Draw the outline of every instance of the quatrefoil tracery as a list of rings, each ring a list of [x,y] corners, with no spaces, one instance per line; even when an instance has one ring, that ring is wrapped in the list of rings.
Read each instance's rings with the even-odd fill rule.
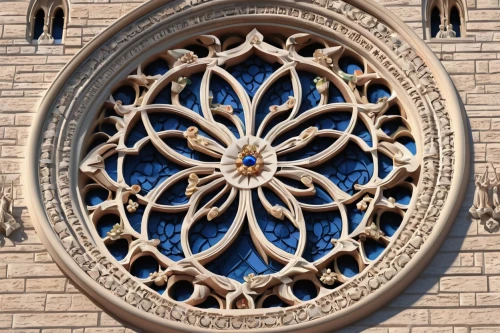
[[[340,45],[331,46],[315,37],[304,34],[293,35],[279,48],[265,42],[264,36],[254,29],[239,46],[230,49],[214,35],[200,38],[201,45],[208,50],[205,58],[187,49],[171,50],[142,65],[113,92],[97,120],[88,155],[82,160],[80,170],[90,180],[82,192],[90,218],[111,254],[137,278],[166,297],[200,307],[247,308],[293,305],[320,295],[354,277],[380,256],[402,223],[418,178],[419,164],[410,126],[395,94],[390,87],[366,61]],[[306,53],[313,42],[319,42],[325,47]]]

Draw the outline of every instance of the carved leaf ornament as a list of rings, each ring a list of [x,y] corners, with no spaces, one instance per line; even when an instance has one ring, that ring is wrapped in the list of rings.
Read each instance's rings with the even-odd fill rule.
[[[120,313],[133,314],[127,321],[143,319],[141,312],[153,314],[158,320],[131,323],[148,332],[165,326],[175,330],[200,331],[258,329],[297,331],[331,321],[393,285],[427,249],[429,239],[441,239],[450,214],[442,222],[440,214],[449,204],[449,191],[455,181],[452,169],[468,171],[465,157],[456,153],[454,132],[464,130],[459,109],[450,117],[440,90],[423,58],[394,30],[366,12],[342,1],[312,4],[324,17],[311,10],[283,7],[260,7],[269,15],[282,15],[283,8],[292,17],[321,24],[331,14],[339,20],[329,22],[331,37],[252,24],[251,13],[241,14],[246,23],[232,31],[200,28],[199,33],[153,53],[139,48],[155,44],[161,34],[148,37],[148,22],[137,20],[135,33],[116,36],[95,49],[92,57],[66,83],[56,108],[47,108],[45,125],[35,130],[32,138],[44,132],[38,175],[42,196],[31,201],[42,203],[53,234],[68,255],[55,260],[74,262],[82,271],[75,278],[80,285],[107,289],[105,298],[117,297],[126,305]],[[150,23],[171,32],[180,28],[164,21],[165,17],[197,6],[184,3],[185,7],[168,4],[151,11]],[[143,41],[135,51],[148,56],[125,56],[125,49],[137,38]],[[110,76],[112,64],[135,64]],[[448,92],[450,104],[459,103],[456,94]],[[112,54],[123,55],[124,59],[107,60]],[[452,196],[456,202],[461,195],[455,190]],[[358,24],[353,29],[342,21]],[[39,228],[48,234],[42,221]]]

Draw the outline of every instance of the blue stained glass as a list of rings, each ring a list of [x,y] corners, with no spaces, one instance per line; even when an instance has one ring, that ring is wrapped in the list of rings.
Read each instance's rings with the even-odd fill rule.
[[[127,210],[126,207],[129,204],[127,203],[124,204],[127,218],[131,226],[136,232],[141,233],[142,224],[142,220],[146,206],[139,203],[137,204],[139,205],[136,211],[132,213]],[[134,202],[138,202],[136,197],[130,197]]]
[[[337,265],[341,274],[349,278],[354,276],[358,274],[359,272],[359,265],[355,258],[349,255],[344,255],[338,258],[337,259]]]
[[[134,103],[136,98],[136,93],[135,88],[129,85],[123,85],[114,91],[112,95],[114,100],[117,101],[121,101],[123,105],[130,105]]]
[[[320,259],[333,249],[332,239],[336,239],[340,238],[342,230],[342,219],[339,211],[315,212],[303,211],[303,214],[306,225],[307,233],[307,237],[305,249],[303,253],[303,257],[310,262],[312,262]]]
[[[276,146],[289,139],[293,137],[298,136],[305,130],[310,127],[316,127],[320,130],[332,130],[345,131],[349,125],[352,117],[352,113],[348,112],[330,112],[326,113],[322,113],[321,116],[316,116],[300,122],[297,126],[293,128],[288,130],[283,134],[276,138],[273,142],[273,146]]]
[[[149,239],[159,239],[161,243],[157,246],[159,251],[173,261],[178,261],[184,258],[184,255],[180,238],[182,225],[186,212],[176,213],[169,213],[167,214],[154,211],[150,213],[148,224],[148,235]]]
[[[107,200],[109,194],[108,190],[99,186],[95,186],[90,189],[86,195],[85,200],[87,205],[90,206],[95,206],[100,204],[106,200]]]
[[[173,162],[168,160],[158,152],[156,148],[150,143],[148,143],[140,150],[138,155],[126,155],[124,163],[124,178],[128,185],[131,186],[137,184],[141,186],[141,194],[145,195],[159,184],[178,172],[183,169],[182,167]]]
[[[169,68],[168,63],[164,60],[160,58],[158,58],[150,63],[144,68],[143,72],[146,76],[150,76],[163,75],[168,72]]]
[[[87,153],[91,152],[93,149],[108,141],[108,137],[103,135],[97,134],[99,135],[94,135],[90,140],[91,142],[87,150]]]
[[[369,260],[376,260],[385,249],[384,245],[372,239],[368,238],[363,243],[363,245],[366,256]]]
[[[150,122],[156,132],[160,132],[170,130],[175,130],[183,132],[187,130],[189,127],[194,126],[198,128],[198,134],[207,138],[209,138],[221,145],[223,145],[218,139],[210,135],[206,132],[201,129],[199,125],[190,119],[184,117],[177,114],[166,113],[162,112],[155,112],[148,115]],[[171,143],[180,139],[169,137],[164,140],[165,143],[173,149],[175,145]],[[187,146],[187,140],[183,139],[184,143],[180,146]],[[182,152],[179,153],[183,154]]]
[[[303,56],[304,57],[313,57],[315,51],[320,49],[324,49],[325,47],[325,45],[315,42],[312,43],[307,45],[303,47],[298,51],[299,55]]]
[[[256,133],[263,120],[270,112],[269,106],[278,105],[282,105],[287,101],[289,96],[293,96],[293,87],[291,81],[290,75],[285,75],[280,78],[273,83],[267,90],[260,100],[256,111],[254,128]]]
[[[372,137],[369,131],[366,126],[361,119],[358,119],[358,120],[353,131],[353,134],[359,137],[364,141],[365,141],[368,146],[372,147],[373,145]]]
[[[181,302],[185,301],[190,298],[193,292],[194,292],[194,288],[193,284],[189,282],[184,280],[180,280],[174,284],[170,290],[170,296],[175,300]]]
[[[200,95],[202,79],[204,74],[202,73],[195,73],[189,77],[191,84],[186,85],[179,95],[179,100],[181,105],[199,114],[199,115],[203,115],[201,108],[200,99]]]
[[[262,305],[263,308],[272,308],[285,307],[288,305],[282,301],[279,297],[275,295],[271,295],[265,299]]]
[[[316,298],[318,294],[318,291],[316,286],[312,281],[308,280],[300,280],[295,282],[292,288],[294,295],[299,299],[303,301],[307,301]]]
[[[130,270],[131,274],[141,279],[145,279],[149,277],[149,275],[159,270],[159,264],[156,258],[149,256],[141,256],[134,261]]]
[[[183,48],[193,52],[200,58],[202,58],[208,56],[209,52],[209,50],[204,45],[196,44],[192,44],[184,47]]]
[[[271,75],[274,72],[282,65],[275,63],[271,64],[263,60],[257,56],[253,55],[248,58],[244,62],[234,66],[229,69],[230,74],[241,84],[251,99],[252,99],[259,88]]]
[[[402,216],[396,213],[392,212],[384,212],[380,217],[380,228],[388,237],[392,237],[396,232],[399,228],[402,222],[403,218]]]
[[[172,104],[171,96],[172,94],[171,87],[171,83],[169,83],[166,87],[162,89],[154,99],[152,103],[153,104]]]
[[[343,191],[351,195],[354,194],[355,190],[354,185],[358,184],[361,185],[367,184],[372,177],[374,172],[373,161],[371,154],[363,152],[355,143],[349,143],[340,153],[332,158],[328,161],[311,169],[327,177]]]
[[[397,204],[398,203],[403,205],[407,205],[411,202],[412,193],[411,189],[409,187],[401,186],[396,186],[396,187],[389,189],[384,190],[384,196],[387,198],[391,197],[395,199]]]
[[[397,105],[395,105],[391,107],[383,114],[386,116],[401,116],[401,112],[399,106]]]
[[[315,137],[311,142],[304,147],[298,150],[288,153],[284,155],[278,156],[278,161],[282,162],[287,161],[295,161],[305,159],[321,153],[326,149],[332,145],[333,145],[336,139],[329,137]]]
[[[160,132],[169,130],[173,130],[186,131],[189,127],[198,125],[195,122],[189,119],[176,114],[157,112],[148,114],[151,123],[153,127],[156,132]]]
[[[161,295],[166,291],[167,285],[167,284],[162,285],[164,286],[158,286],[154,283],[149,287]]]
[[[334,201],[327,192],[323,188],[316,184],[314,184],[316,192],[313,196],[302,196],[295,198],[300,202],[305,204],[316,205],[322,205],[330,203]],[[300,181],[291,178],[285,177],[278,177],[280,181],[281,181],[285,184],[298,189],[306,189],[305,185]]]
[[[332,83],[330,83],[329,86],[328,98],[328,102],[329,104],[334,103],[345,103],[346,101],[340,90]]]
[[[106,214],[99,219],[96,226],[98,233],[101,238],[105,238],[106,237],[108,232],[112,230],[113,226],[117,224],[120,224],[120,217],[114,214]]]
[[[139,141],[147,136],[148,134],[143,123],[141,118],[139,117],[136,122],[136,123],[129,132],[127,136],[125,141],[125,145],[130,148],[131,148]]]
[[[227,210],[209,222],[206,217],[198,221],[192,226],[188,236],[190,247],[193,254],[196,254],[204,251],[212,247],[220,241],[227,232],[235,219],[237,213],[239,202],[238,196],[236,197]],[[229,192],[214,203],[213,207],[219,207],[226,201],[229,196]],[[213,195],[206,196],[206,202],[202,202],[197,206],[200,208],[214,197],[218,192],[214,190]]]
[[[240,100],[236,93],[229,83],[217,75],[212,75],[210,82],[210,90],[213,95],[212,103],[215,104],[228,105],[232,106],[233,110],[233,114],[238,116],[238,117],[242,122],[245,126],[245,117],[242,105]]]
[[[416,145],[415,141],[408,137],[401,137],[396,140],[397,141],[402,144],[414,155],[416,155],[417,151]]]
[[[196,307],[206,309],[220,309],[220,305],[218,301],[213,297],[209,296],[205,301],[200,304],[196,305]]]
[[[331,137],[315,137],[312,141],[302,148],[295,151],[290,152],[277,157],[279,161],[294,161],[299,160],[306,159],[321,153],[325,151],[329,147],[337,140]]]
[[[213,273],[228,277],[242,283],[244,282],[244,277],[252,273],[256,275],[262,275],[276,273],[285,266],[270,258],[269,259],[269,263],[266,263],[260,255],[259,255],[251,238],[247,222],[245,222],[239,236],[234,241],[230,247],[221,255],[205,267]]]
[[[276,218],[269,214],[262,204],[258,196],[257,190],[253,190],[252,195],[253,209],[258,223],[266,238],[277,247],[284,251],[293,254],[296,252],[297,247],[300,236],[300,232],[286,217],[282,220]],[[283,207],[287,207],[275,193],[266,188],[262,188],[265,196],[272,206],[279,205]]]
[[[302,113],[311,109],[318,106],[321,98],[320,94],[316,88],[316,84],[314,81],[317,76],[313,73],[308,72],[304,71],[297,71],[302,89],[302,99],[299,110],[298,115],[302,114]]]
[[[104,159],[105,169],[106,173],[109,175],[112,180],[117,181],[118,177],[117,168],[118,170],[118,154],[114,154]]]
[[[165,144],[178,153],[186,157],[197,161],[210,162],[217,162],[221,160],[219,159],[205,154],[197,150],[193,150],[188,146],[188,142],[185,138],[171,137],[167,137],[162,140]]]
[[[128,253],[129,247],[128,241],[125,239],[120,239],[108,244],[106,244],[106,246],[109,251],[117,261],[124,259]]]
[[[172,206],[185,204],[189,202],[189,198],[185,194],[187,186],[188,186],[188,182],[186,178],[184,178],[169,186],[160,196],[157,201],[158,204],[164,205],[168,205]]]
[[[382,124],[381,128],[384,133],[389,136],[396,132],[399,128],[400,126],[404,126],[400,118],[396,118],[398,119],[392,119],[387,121]]]
[[[352,57],[346,56],[347,57],[342,57],[339,61],[339,66],[343,72],[344,72],[351,75],[357,70],[364,71],[363,64],[356,59]]]
[[[393,160],[386,155],[380,152],[378,152],[378,164],[379,170],[378,174],[379,178],[383,179],[388,176],[393,169]]]
[[[117,130],[115,124],[109,122],[105,122],[100,125],[100,132],[101,132],[105,133],[111,137],[117,133]]]
[[[228,128],[233,134],[237,139],[241,137],[240,136],[237,128],[233,123],[233,122],[226,118],[222,116],[216,114],[214,115],[213,116],[214,120],[219,123],[222,124]]]
[[[347,205],[346,206],[348,218],[349,233],[351,233],[358,227],[362,220],[364,216],[366,211],[362,211],[358,209],[357,208],[355,203]]]
[[[385,85],[379,84],[373,84],[368,87],[367,97],[369,102],[374,104],[378,102],[379,99],[385,97],[389,98],[391,95],[391,90],[387,87]]]

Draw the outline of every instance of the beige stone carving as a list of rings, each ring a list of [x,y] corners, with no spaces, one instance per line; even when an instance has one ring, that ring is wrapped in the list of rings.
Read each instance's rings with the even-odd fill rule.
[[[489,166],[486,166],[485,172],[481,175],[475,175],[475,187],[473,203],[469,211],[470,214],[473,219],[478,219],[484,225],[486,230],[490,232],[495,232],[499,230],[500,223],[500,177],[496,171],[495,167],[491,163],[491,167],[494,173],[494,178],[490,177]]]
[[[43,32],[38,39],[38,44],[41,45],[50,44],[54,44],[54,39],[48,32],[48,26],[46,25],[44,25],[43,30]]]
[[[2,193],[0,200],[0,229],[4,230],[6,236],[9,237],[15,230],[19,229],[21,225],[17,222],[13,216],[14,201],[13,197],[14,189],[13,182],[11,185],[10,191],[6,189],[5,184],[5,178],[3,178]]]
[[[467,138],[460,103],[450,80],[436,58],[412,32],[374,3],[355,0],[326,2],[318,0],[307,4],[280,1],[276,5],[258,1],[251,7],[234,4],[228,9],[223,1],[198,6],[198,1],[164,4],[159,1],[146,4],[143,9],[155,13],[143,18],[132,16],[114,26],[117,34],[110,40],[98,36],[64,73],[43,102],[29,142],[34,147],[43,147],[28,152],[28,165],[39,167],[28,172],[28,184],[40,184],[40,191],[31,197],[30,212],[39,219],[37,228],[54,258],[65,269],[73,268],[72,275],[84,289],[100,290],[95,299],[105,307],[121,302],[130,306],[116,313],[120,318],[132,320],[146,331],[174,330],[199,331],[302,330],[329,331],[359,318],[360,314],[352,308],[367,306],[367,296],[375,294],[379,301],[386,301],[402,289],[400,282],[418,273],[416,262],[437,248],[455,214],[468,171]],[[88,216],[81,216],[76,209],[74,180],[68,178],[69,166],[78,164],[88,169],[91,178],[106,181],[121,200],[121,206],[108,203],[98,209],[124,210],[122,195],[130,192],[130,186],[107,178],[98,158],[95,164],[79,164],[79,152],[71,150],[73,139],[79,136],[78,124],[103,102],[94,100],[101,89],[93,84],[103,84],[121,68],[144,50],[160,43],[167,46],[171,34],[184,39],[188,31],[187,26],[198,26],[201,31],[214,30],[219,25],[213,19],[225,17],[226,27],[252,25],[256,17],[276,18],[276,26],[293,26],[324,31],[328,38],[341,41],[345,45],[333,52],[322,50],[335,64],[338,51],[346,47],[365,54],[369,63],[392,85],[398,85],[402,102],[409,116],[408,125],[421,152],[429,152],[435,145],[442,154],[418,155],[415,160],[405,161],[408,151],[395,143],[384,151],[387,157],[401,161],[387,183],[375,182],[356,189],[367,193],[353,198],[325,187],[321,177],[290,165],[274,170],[266,185],[279,187],[273,176],[293,175],[311,191],[307,184],[319,184],[340,202],[357,203],[368,193],[374,197],[365,214],[377,210],[410,211],[382,257],[370,263],[357,242],[346,237],[333,242],[332,257],[344,252],[357,253],[356,259],[361,271],[354,280],[339,275],[340,287],[328,291],[317,279],[319,263],[312,264],[296,258],[292,260],[283,253],[271,253],[263,239],[259,254],[290,262],[279,274],[251,278],[252,288],[247,284],[236,284],[226,278],[208,274],[200,263],[210,256],[167,264],[168,290],[180,279],[192,282],[196,292],[183,304],[158,294],[148,287],[152,280],[142,281],[131,277],[125,267],[134,256],[146,253],[163,258],[157,247],[160,243],[144,239],[126,226],[123,237],[133,236],[139,239],[130,243],[129,256],[119,263],[109,259],[105,245],[91,228],[82,230],[82,224],[89,225]],[[415,204],[403,205],[385,199],[379,188],[396,184],[420,168],[422,186],[412,187]],[[215,201],[225,193],[235,197],[236,192],[223,186],[227,175],[217,171],[209,164],[201,163],[189,171],[172,178],[159,191],[192,173],[212,182],[221,189]],[[259,289],[270,289],[291,307],[285,309],[257,309],[250,292],[263,292]],[[294,297],[290,286],[299,279],[312,279],[320,292],[314,301],[302,302]],[[309,59],[332,82],[340,83],[353,104],[363,104],[363,94],[356,95],[345,79],[335,71]],[[135,105],[116,110],[123,118],[123,133],[142,116],[141,106]],[[194,307],[214,293],[222,307],[216,313]],[[282,211],[299,225],[306,225],[296,212],[304,205],[288,202]],[[276,51],[277,56],[300,58],[292,45],[304,45],[304,38],[285,43],[289,49]],[[188,64],[177,60],[181,57],[172,57],[172,64],[185,71],[191,66],[210,64],[213,60],[202,58]],[[257,48],[267,45],[258,33],[248,35],[248,47]],[[373,120],[385,111],[369,115],[354,108],[367,126],[374,128]],[[140,150],[141,143],[130,149],[120,137],[114,144],[121,153]],[[236,58],[248,50],[244,47],[225,50],[220,59],[229,59],[230,50]],[[205,216],[211,208],[208,202],[199,212],[189,211],[190,220]],[[229,133],[217,127],[222,143],[229,145],[235,142]],[[180,164],[186,160],[166,148],[163,152]],[[138,103],[147,104],[153,97],[146,95],[135,98]],[[215,156],[225,153],[214,143],[209,150]],[[349,236],[359,236],[366,226],[365,222]],[[215,38],[206,38],[214,50],[220,45]],[[211,125],[194,116],[205,132]],[[209,91],[201,99],[210,110]],[[165,133],[154,142],[182,133]],[[201,188],[189,198],[196,204]],[[177,108],[168,108],[169,112],[184,114]],[[155,88],[167,84],[158,78]],[[73,103],[77,91],[82,103]],[[237,183],[232,185],[245,193],[246,189]],[[246,137],[246,131],[236,123],[239,131]],[[224,203],[219,208],[221,214],[228,206]],[[139,201],[148,199],[136,192]],[[253,308],[238,314],[239,308]],[[245,142],[260,147],[261,142]],[[293,74],[292,66],[283,69]],[[438,84],[433,77],[441,77]],[[84,207],[96,211],[97,207]],[[336,141],[345,140],[341,135]],[[108,100],[114,106],[117,101]],[[58,110],[64,110],[63,118]]]

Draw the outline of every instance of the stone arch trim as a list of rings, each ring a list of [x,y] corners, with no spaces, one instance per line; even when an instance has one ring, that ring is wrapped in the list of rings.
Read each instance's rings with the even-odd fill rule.
[[[268,1],[258,0],[250,5],[242,1],[161,1],[148,2],[114,24],[93,41],[69,63],[49,90],[42,103],[30,136],[25,184],[37,184],[36,189],[30,187],[29,209],[41,238],[54,258],[67,274],[104,308],[131,325],[146,331],[172,331],[209,332],[215,330],[251,332],[254,328],[276,332],[325,332],[348,324],[368,314],[403,290],[428,262],[443,240],[452,223],[464,194],[469,171],[469,146],[465,113],[450,78],[438,60],[419,38],[395,16],[373,1],[366,0],[295,2],[280,0]],[[126,67],[134,57],[154,48],[174,34],[176,38],[182,38],[200,29],[208,30],[223,22],[228,26],[246,21],[254,23],[268,22],[271,15],[275,25],[291,24],[327,37],[343,38],[397,80],[415,106],[415,112],[422,120],[423,146],[426,151],[424,158],[423,185],[419,190],[419,203],[397,241],[398,245],[361,277],[349,283],[341,290],[298,306],[278,310],[252,311],[241,313],[197,309],[164,299],[143,288],[105,257],[93,243],[73,204],[74,196],[70,180],[77,157],[71,155],[71,147],[79,142],[73,135],[80,124],[79,120],[90,109],[105,81],[113,81],[118,69]]]

